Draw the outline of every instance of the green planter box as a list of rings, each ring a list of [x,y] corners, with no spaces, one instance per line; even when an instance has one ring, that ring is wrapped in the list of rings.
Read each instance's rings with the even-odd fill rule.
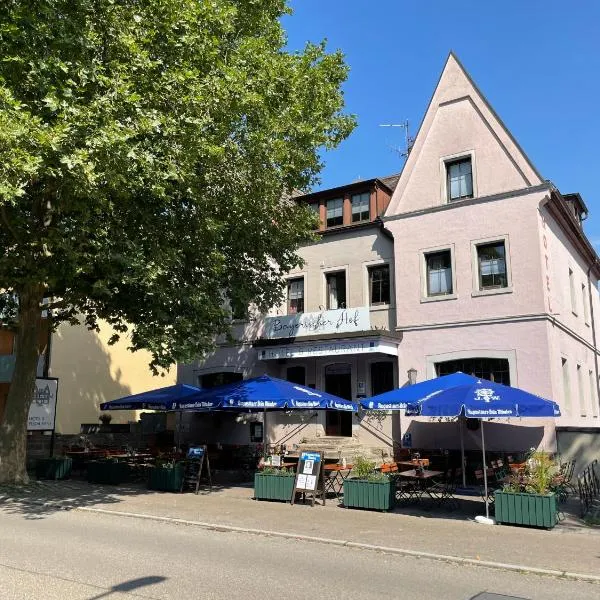
[[[344,481],[344,507],[361,508],[389,511],[394,505],[395,496],[394,487],[391,481],[371,481],[355,479],[348,479]]]
[[[57,480],[67,478],[71,475],[72,465],[72,459],[68,457],[53,457],[51,458],[37,459],[35,471],[37,479],[48,479]]]
[[[544,495],[495,491],[495,519],[499,523],[523,525],[533,527],[553,528],[557,522],[557,500],[554,493]]]
[[[182,465],[178,464],[171,468],[157,467],[149,468],[148,483],[148,488],[154,490],[173,492],[181,492],[184,474],[184,469]]]
[[[88,482],[93,483],[110,484],[117,485],[129,481],[130,477],[130,472],[129,467],[126,463],[114,461],[91,461],[87,463],[87,478]]]
[[[283,475],[271,474],[267,475],[260,473],[256,473],[254,483],[254,498],[260,500],[269,500],[290,501],[294,487],[295,477],[288,475]]]

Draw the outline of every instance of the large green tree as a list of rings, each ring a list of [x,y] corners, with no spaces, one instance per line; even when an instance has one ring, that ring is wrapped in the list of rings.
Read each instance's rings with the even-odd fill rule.
[[[352,131],[354,120],[343,113],[341,86],[348,73],[340,53],[326,53],[324,45],[307,45],[301,53],[287,52],[280,18],[289,11],[284,0],[3,0],[0,15],[0,285],[3,294],[2,325],[17,328],[16,365],[0,429],[0,481],[25,481],[26,421],[35,380],[43,302],[50,300],[54,325],[82,320],[91,329],[103,320],[129,339],[132,350],[149,349],[155,371],[208,351],[216,335],[228,332],[231,314],[227,306],[254,303],[263,310],[277,301],[281,293],[280,273],[298,264],[297,246],[307,239],[312,222],[310,214],[284,198],[313,184],[321,167],[320,149],[334,147]]]

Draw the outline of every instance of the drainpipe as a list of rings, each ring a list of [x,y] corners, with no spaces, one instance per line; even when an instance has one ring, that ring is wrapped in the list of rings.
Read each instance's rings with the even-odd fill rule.
[[[600,387],[599,370],[598,357],[595,322],[593,298],[591,290],[592,287],[590,273],[591,275],[592,266],[590,266],[587,271],[588,291],[590,306],[590,314],[592,337],[594,352],[595,375],[597,392],[596,399],[597,406],[600,402]]]

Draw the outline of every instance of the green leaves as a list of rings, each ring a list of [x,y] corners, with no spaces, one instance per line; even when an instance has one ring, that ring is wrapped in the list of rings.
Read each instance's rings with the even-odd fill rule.
[[[227,298],[238,308],[253,303],[264,309],[277,302],[281,289],[280,274],[298,264],[297,246],[311,238],[312,215],[283,198],[316,182],[320,168],[319,149],[334,147],[352,131],[354,120],[344,114],[340,87],[348,74],[340,53],[327,54],[324,45],[308,45],[303,53],[287,54],[283,49],[285,38],[279,19],[288,9],[283,0],[9,0],[0,12],[0,241],[4,249],[0,263],[0,287],[18,293],[26,282],[42,283],[60,302],[56,318],[71,321],[79,312],[91,328],[104,318],[119,332],[128,332],[132,349],[150,349],[156,368],[209,351],[215,336],[229,331],[231,313]]]

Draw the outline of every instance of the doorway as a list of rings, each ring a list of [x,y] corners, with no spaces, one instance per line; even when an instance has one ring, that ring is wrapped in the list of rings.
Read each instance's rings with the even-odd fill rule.
[[[338,363],[340,364],[329,365],[325,367],[325,390],[326,392],[348,400],[352,400],[351,369],[351,365],[346,363]],[[352,412],[328,410],[326,416],[325,432],[326,436],[347,437],[352,437],[352,426],[353,416]]]

